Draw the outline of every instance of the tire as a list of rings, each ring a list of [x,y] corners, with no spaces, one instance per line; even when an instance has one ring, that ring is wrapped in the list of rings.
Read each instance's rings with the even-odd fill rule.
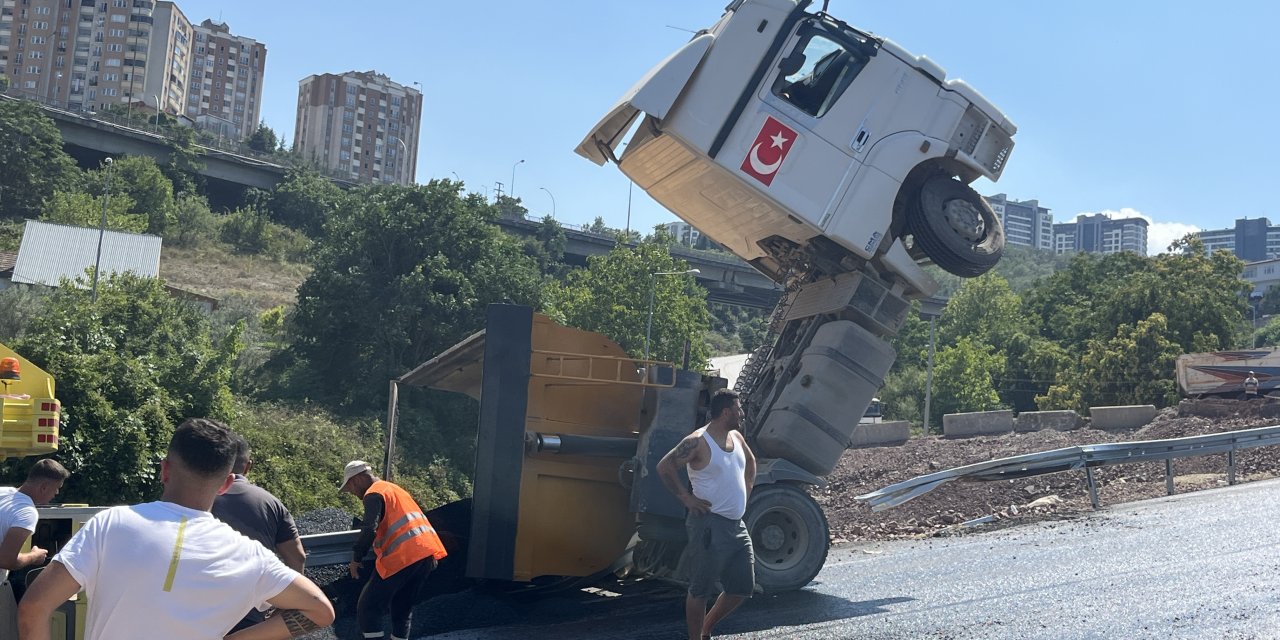
[[[820,507],[802,488],[789,484],[770,484],[754,490],[747,505],[744,521],[752,539],[755,557],[755,572],[757,584],[767,593],[773,593],[796,590],[808,585],[824,565],[829,545],[829,530],[826,518]]]
[[[976,277],[988,271],[999,261],[1005,245],[1005,235],[1000,221],[986,201],[966,184],[945,175],[935,175],[925,180],[910,201],[907,219],[907,229],[913,237],[915,246],[919,247],[929,259],[945,271],[961,277]]]

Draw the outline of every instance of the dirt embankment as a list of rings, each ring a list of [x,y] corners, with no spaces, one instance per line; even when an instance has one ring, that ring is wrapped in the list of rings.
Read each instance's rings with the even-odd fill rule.
[[[1149,424],[1137,430],[1112,432],[1085,428],[1067,432],[1045,431],[949,440],[935,436],[914,438],[901,447],[848,450],[828,479],[830,485],[813,493],[829,519],[833,542],[912,538],[963,530],[958,524],[993,514],[1001,522],[1068,517],[1092,510],[1083,471],[1067,472],[1016,480],[985,482],[951,482],[898,507],[876,513],[854,497],[913,477],[972,463],[1078,445],[1185,437],[1280,424],[1280,403],[1270,398],[1244,402],[1229,400],[1184,401],[1178,408],[1165,409]],[[1163,461],[1112,466],[1095,470],[1101,504],[1107,505],[1163,496],[1166,491]],[[1219,454],[1174,460],[1175,490],[1181,492],[1226,485],[1226,454]],[[1237,483],[1280,476],[1280,446],[1248,449],[1237,453]]]

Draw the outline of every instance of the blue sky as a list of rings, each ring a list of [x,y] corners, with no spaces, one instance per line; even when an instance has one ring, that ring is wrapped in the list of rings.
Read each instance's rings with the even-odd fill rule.
[[[1037,199],[1064,222],[1083,212],[1111,211],[1142,214],[1152,221],[1150,244],[1154,253],[1191,228],[1223,228],[1239,217],[1280,217],[1274,186],[1280,184],[1280,162],[1269,138],[1280,122],[1278,79],[1280,3],[1246,0],[1213,3],[1155,0],[1047,2],[969,0],[830,1],[832,14],[938,61],[951,76],[968,80],[1019,125],[1015,151],[1000,183],[977,182],[982,194],[1003,192],[1016,199]],[[646,70],[690,38],[688,31],[712,25],[727,0],[388,1],[313,1],[177,0],[190,20],[222,19],[238,34],[256,38],[268,47],[262,119],[292,142],[298,80],[312,73],[375,69],[404,84],[422,83],[425,103],[417,180],[458,176],[480,193],[510,182],[515,162],[515,192],[537,217],[552,212],[552,192],[558,220],[581,225],[601,215],[612,227],[625,225],[628,183],[614,167],[599,168],[571,152],[591,126]],[[632,200],[632,227],[644,230],[676,218],[637,189]]]

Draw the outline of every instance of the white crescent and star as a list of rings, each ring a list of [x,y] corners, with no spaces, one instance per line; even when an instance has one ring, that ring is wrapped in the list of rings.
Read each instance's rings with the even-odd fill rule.
[[[760,175],[770,175],[776,172],[780,167],[784,157],[780,155],[778,160],[769,164],[763,163],[759,157],[758,153],[763,142],[758,142],[752,149],[748,159],[750,165],[753,171]],[[771,143],[770,148],[782,148],[789,140],[780,133],[776,133],[770,137]]]

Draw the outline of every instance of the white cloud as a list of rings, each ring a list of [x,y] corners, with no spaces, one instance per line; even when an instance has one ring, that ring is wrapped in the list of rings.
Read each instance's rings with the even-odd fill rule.
[[[1100,212],[1112,219],[1139,217],[1149,222],[1148,233],[1148,255],[1155,255],[1166,251],[1171,243],[1190,233],[1198,232],[1203,230],[1194,225],[1176,222],[1157,222],[1151,217],[1132,208],[1125,207],[1118,210],[1105,210]],[[1095,212],[1083,212],[1079,215],[1089,215]]]

